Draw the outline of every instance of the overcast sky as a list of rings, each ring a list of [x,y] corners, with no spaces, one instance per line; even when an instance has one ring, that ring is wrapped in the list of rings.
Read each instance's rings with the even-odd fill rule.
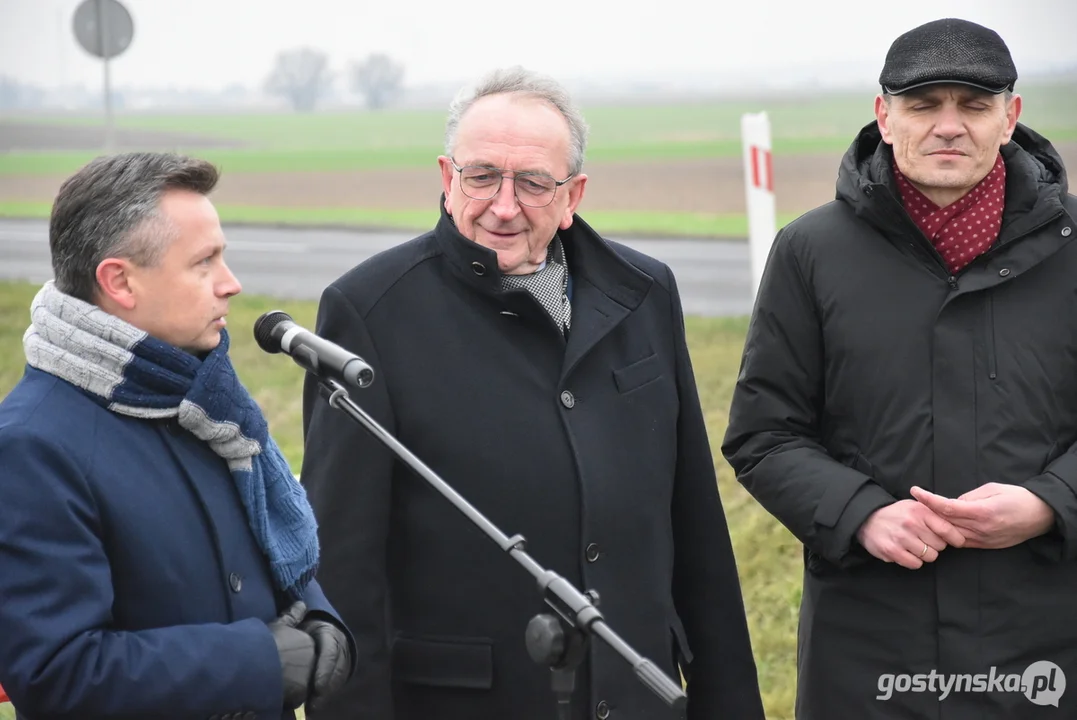
[[[938,17],[957,15],[997,29],[1010,46],[1020,73],[1032,73],[1051,68],[1077,68],[1077,0],[740,0],[650,0],[631,10],[632,0],[489,0],[482,2],[412,0],[122,0],[134,18],[135,36],[129,51],[112,62],[113,85],[221,88],[232,83],[261,84],[280,49],[309,45],[328,51],[335,71],[373,51],[386,51],[406,64],[405,85],[465,81],[498,64],[519,63],[564,78],[657,78],[679,73],[726,73],[749,66],[775,74],[825,63],[844,63],[867,82],[874,82],[891,39],[908,28]],[[81,0],[0,0],[0,75],[51,87],[72,83],[101,84],[101,64],[76,45],[70,21]]]

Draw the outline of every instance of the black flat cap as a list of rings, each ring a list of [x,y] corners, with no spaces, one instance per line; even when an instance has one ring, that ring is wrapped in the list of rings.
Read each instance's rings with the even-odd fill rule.
[[[947,18],[930,22],[908,31],[896,39],[889,49],[879,81],[884,92],[895,95],[930,84],[947,83],[964,84],[997,94],[1014,88],[1017,72],[1008,48],[1000,36],[994,31],[975,23],[959,19]]]

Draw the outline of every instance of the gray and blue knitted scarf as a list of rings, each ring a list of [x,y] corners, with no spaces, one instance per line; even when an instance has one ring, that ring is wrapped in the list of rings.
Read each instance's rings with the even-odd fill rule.
[[[226,461],[258,543],[268,560],[274,580],[281,591],[297,600],[317,570],[319,551],[315,518],[306,495],[271,436],[261,410],[238,379],[228,356],[229,338],[224,330],[219,345],[202,359],[159,340],[95,306],[58,291],[50,280],[37,294],[31,305],[31,325],[22,338],[28,365],[61,378],[82,389],[112,412],[143,419],[176,418],[181,426],[206,443]]]

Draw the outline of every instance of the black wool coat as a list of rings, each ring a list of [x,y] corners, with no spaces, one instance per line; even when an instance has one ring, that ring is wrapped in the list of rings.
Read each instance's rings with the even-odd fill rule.
[[[600,237],[579,218],[561,235],[572,277],[572,325],[566,340],[536,300],[523,290],[502,291],[495,253],[461,236],[444,210],[435,230],[369,259],[329,286],[321,299],[316,332],[365,358],[377,372],[373,386],[351,394],[364,410],[507,535],[523,534],[531,557],[582,590],[596,590],[607,624],[634,648],[675,679],[681,669],[690,680],[688,718],[761,718],[763,714],[739,584],[687,346],[677,287],[668,266]],[[302,475],[319,519],[324,553],[319,579],[356,636],[361,651],[356,678],[342,695],[312,719],[548,720],[557,717],[548,670],[530,659],[523,638],[529,619],[547,609],[531,576],[437,492],[352,421],[331,408],[311,380],[303,404],[307,441]],[[631,667],[596,637],[578,677],[573,718],[656,719],[677,717],[635,678]]]

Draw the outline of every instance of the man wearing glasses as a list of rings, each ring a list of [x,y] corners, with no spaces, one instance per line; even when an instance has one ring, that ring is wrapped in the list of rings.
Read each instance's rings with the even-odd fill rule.
[[[686,342],[677,286],[668,266],[601,237],[576,215],[588,178],[581,172],[588,128],[560,85],[520,69],[495,72],[452,104],[447,124],[440,220],[432,231],[361,263],[324,290],[316,333],[367,359],[378,379],[352,399],[504,532],[524,535],[530,556],[581,590],[594,590],[609,627],[672,678],[687,678],[688,719],[764,717],[739,583]],[[304,395],[305,459],[301,474],[323,533],[320,581],[356,638],[359,658],[354,678],[338,697],[307,717],[358,720],[549,720],[559,717],[548,669],[530,658],[524,636],[531,617],[548,611],[530,574],[363,429],[331,409],[313,381]],[[577,674],[570,718],[652,719],[678,717],[642,684],[620,655],[596,638]]]

